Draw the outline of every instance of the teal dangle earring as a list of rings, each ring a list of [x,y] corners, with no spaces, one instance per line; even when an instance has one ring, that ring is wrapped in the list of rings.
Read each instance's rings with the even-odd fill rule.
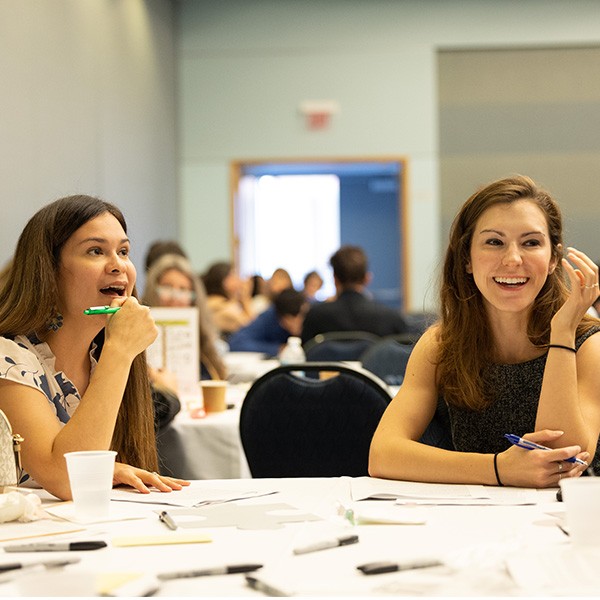
[[[61,328],[63,324],[63,315],[57,311],[55,315],[51,318],[47,325],[47,329],[56,332]]]

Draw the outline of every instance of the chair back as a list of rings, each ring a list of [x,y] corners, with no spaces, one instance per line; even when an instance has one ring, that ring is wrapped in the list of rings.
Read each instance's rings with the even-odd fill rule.
[[[339,331],[319,334],[304,344],[304,349],[307,360],[312,362],[327,361],[358,361],[367,348],[371,346],[381,338],[378,336],[369,332],[359,331]]]
[[[386,386],[381,380],[367,371],[354,369],[337,362],[324,362],[281,366],[270,371],[254,382],[243,401],[240,417],[240,436],[252,476],[256,478],[271,477],[327,477],[368,475],[368,459],[371,440],[379,421],[391,399]],[[322,373],[336,374],[325,379],[316,379],[307,376]],[[294,374],[301,370],[306,376]]]
[[[379,377],[389,385],[398,386],[402,384],[404,377],[407,364],[414,345],[414,343],[409,333],[407,336],[386,336],[370,347],[361,355],[360,360],[364,369],[367,369]]]

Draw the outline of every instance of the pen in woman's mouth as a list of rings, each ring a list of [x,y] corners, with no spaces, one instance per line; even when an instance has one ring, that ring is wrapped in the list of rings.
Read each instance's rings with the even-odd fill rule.
[[[87,315],[95,315],[108,314],[112,314],[118,311],[122,307],[118,306],[114,307],[108,306],[95,306],[86,309],[82,312]]]

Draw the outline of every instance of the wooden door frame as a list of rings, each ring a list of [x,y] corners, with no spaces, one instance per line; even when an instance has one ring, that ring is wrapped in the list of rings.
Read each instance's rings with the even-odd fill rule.
[[[230,228],[231,254],[234,265],[239,268],[239,233],[235,230],[236,214],[236,199],[243,168],[246,166],[298,164],[333,164],[396,163],[400,165],[398,177],[398,198],[399,220],[398,227],[400,234],[400,261],[403,277],[403,310],[406,311],[409,303],[410,293],[410,261],[408,260],[410,228],[408,226],[409,221],[408,182],[408,158],[404,156],[386,156],[352,157],[285,158],[239,159],[233,160],[230,164]]]

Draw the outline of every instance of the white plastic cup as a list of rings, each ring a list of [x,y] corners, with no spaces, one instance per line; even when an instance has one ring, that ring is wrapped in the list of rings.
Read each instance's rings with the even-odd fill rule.
[[[75,510],[75,516],[80,519],[85,520],[103,519],[109,516],[110,502],[116,453],[115,451],[78,451],[65,453],[70,484]]]
[[[600,477],[580,477],[576,478],[566,478],[559,481],[566,512],[566,523],[572,543],[579,546],[595,546],[600,547]]]

